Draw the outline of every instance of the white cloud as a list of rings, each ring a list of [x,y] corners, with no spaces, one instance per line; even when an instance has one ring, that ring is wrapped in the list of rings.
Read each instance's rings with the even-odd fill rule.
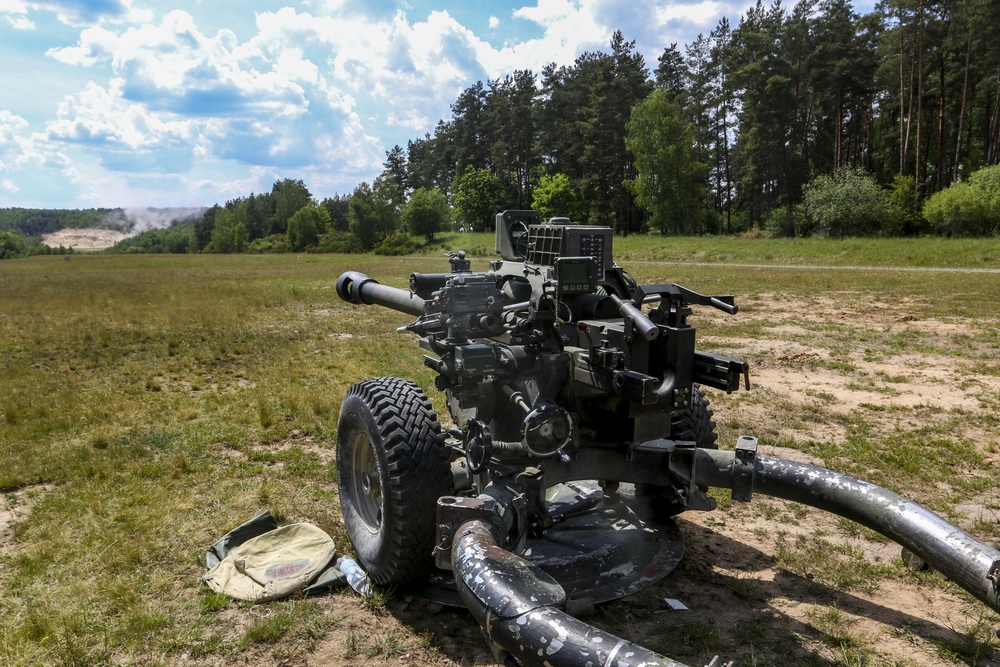
[[[90,66],[102,61],[113,58],[117,35],[112,32],[100,27],[90,27],[81,32],[80,38],[76,46],[49,49],[46,55],[64,63],[72,65]]]
[[[545,27],[550,27],[578,15],[582,8],[580,3],[569,0],[538,0],[535,7],[523,7],[514,11],[515,18],[523,18],[534,22]]]
[[[166,120],[139,104],[131,103],[121,97],[121,89],[124,83],[121,79],[114,79],[108,89],[91,82],[79,95],[67,96],[59,106],[56,120],[49,123],[47,127],[49,138],[58,141],[93,145],[105,144],[118,149],[147,150],[170,144],[189,144],[194,133],[194,126],[190,121],[178,120]]]
[[[358,93],[370,99],[382,83],[373,86],[358,60],[354,44],[346,50],[352,55],[338,63],[339,35],[356,35],[360,24],[343,33],[332,17],[315,17],[285,9],[258,17],[259,32],[243,44],[227,29],[209,37],[198,29],[192,16],[180,11],[170,12],[159,25],[148,24],[117,33],[98,27],[84,30],[76,46],[51,52],[52,57],[83,66],[110,64],[116,76],[105,86],[90,83],[81,93],[65,97],[55,120],[47,125],[50,139],[79,146],[99,155],[103,168],[123,172],[186,172],[195,163],[231,162],[321,173],[352,173],[356,179],[369,178],[380,169],[383,146],[374,132],[365,128],[356,110]],[[386,60],[369,37],[369,54]],[[392,32],[392,24],[381,24],[379,30]]]
[[[713,0],[703,0],[690,4],[676,4],[672,3],[660,5],[656,9],[656,15],[659,21],[664,24],[673,21],[686,21],[694,24],[713,28],[723,14],[724,6]]]
[[[37,159],[38,155],[29,132],[29,124],[26,119],[7,110],[0,110],[0,172],[8,172],[32,159]]]
[[[480,80],[497,78],[521,68],[539,72],[549,62],[567,66],[584,51],[607,49],[613,29],[623,28],[627,40],[636,39],[649,65],[670,41],[683,42],[682,24],[707,25],[727,10],[726,0],[635,3],[631,0],[538,0],[501,18],[532,23],[540,29],[540,37],[495,47],[443,10],[420,15],[400,0],[380,0],[364,12],[356,10],[361,0],[308,0],[298,5],[253,14],[252,6],[233,6],[207,24],[208,4],[187,5],[198,15],[175,9],[154,20],[149,12],[144,19],[131,0],[105,0],[100,3],[69,0],[0,0],[0,18],[31,22],[31,12],[49,11],[65,22],[89,22],[74,44],[52,49],[46,55],[80,73],[83,82],[76,91],[69,90],[43,132],[32,134],[23,118],[0,115],[0,176],[19,186],[9,171],[14,160],[51,161],[91,199],[121,196],[121,188],[167,205],[170,196],[195,197],[177,203],[205,203],[268,189],[273,181],[287,176],[306,179],[315,192],[346,191],[379,173],[386,148],[432,131],[461,91]],[[501,26],[500,17],[484,15],[492,32]],[[155,185],[170,190],[157,196]],[[205,25],[234,27],[208,30]]]
[[[394,127],[423,131],[430,130],[462,89],[489,73],[482,66],[480,54],[490,47],[445,12],[432,12],[426,20],[411,23],[401,11],[387,19],[374,21],[358,15],[333,14],[315,17],[286,8],[274,13],[259,14],[257,21],[259,32],[246,46],[246,52],[258,57],[272,58],[292,44],[301,44],[304,54],[317,64],[331,105],[346,111],[362,107],[372,110],[368,116]]]
[[[530,21],[545,29],[542,37],[506,47],[498,59],[498,63],[510,62],[518,64],[514,68],[527,68],[537,72],[548,63],[553,62],[562,65],[569,65],[582,52],[603,47],[609,43],[613,28],[602,24],[595,17],[595,0],[539,0],[534,7],[523,7],[513,11],[513,17]]]
[[[203,197],[205,201],[220,201],[246,196],[251,193],[269,192],[274,182],[280,179],[280,172],[269,167],[256,166],[249,168],[247,176],[227,179],[205,178],[197,180],[192,183],[193,190]]]
[[[19,195],[19,205],[36,206],[48,206],[54,196],[71,196],[77,190],[70,186],[78,181],[79,173],[72,159],[55,144],[47,141],[44,134],[32,132],[28,121],[22,117],[5,110],[0,110],[0,175],[3,181],[3,189],[10,193]]]
[[[28,31],[33,30],[36,28],[35,24],[25,16],[11,15],[13,16],[7,16],[6,19],[10,26],[16,30]]]
[[[28,5],[23,0],[0,0],[0,14],[17,15],[25,15],[29,12]]]
[[[0,145],[0,151],[5,146],[9,144],[17,134],[26,130],[28,126],[28,122],[22,117],[13,113],[8,110],[0,109],[0,135],[4,140]]]
[[[28,17],[28,8],[26,4],[20,0],[0,0],[0,13],[9,25],[16,30],[33,30],[36,26]]]
[[[191,15],[179,10],[166,15],[160,25],[147,24],[118,33],[97,27],[84,30],[77,46],[49,51],[51,56],[64,62],[87,66],[110,60],[115,72],[124,81],[123,96],[149,106],[188,115],[210,115],[259,112],[264,114],[295,115],[303,102],[302,87],[295,78],[303,73],[307,78],[315,76],[315,68],[296,66],[294,53],[278,53],[268,72],[242,66],[240,48],[232,31],[222,30],[212,36],[206,36],[198,30]]]
[[[18,29],[29,29],[35,26],[28,16],[32,12],[45,12],[55,14],[58,20],[66,25],[80,27],[105,23],[139,22],[152,19],[152,12],[145,7],[137,8],[133,7],[133,0],[105,0],[101,2],[94,2],[90,0],[0,0],[0,14],[8,14],[7,20]]]

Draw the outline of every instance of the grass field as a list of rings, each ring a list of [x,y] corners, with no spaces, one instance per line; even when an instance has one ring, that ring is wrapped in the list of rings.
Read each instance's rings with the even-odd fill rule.
[[[342,270],[357,269],[401,287],[411,271],[445,271],[441,252],[459,242],[447,236],[419,258],[304,255],[252,256],[76,256],[0,261],[0,665],[302,664],[308,654],[328,657],[313,664],[473,664],[490,662],[465,615],[412,614],[416,601],[391,599],[379,608],[353,610],[361,604],[348,593],[255,606],[233,603],[199,586],[205,549],[222,533],[267,508],[283,521],[316,523],[347,547],[339,517],[332,444],[338,407],[348,385],[383,373],[413,378],[430,391],[434,382],[413,336],[394,332],[410,318],[384,309],[351,307],[337,299],[333,284]],[[758,387],[748,393],[711,396],[724,448],[741,433],[905,493],[986,539],[1000,540],[1000,439],[1000,316],[996,311],[1000,272],[998,241],[897,240],[828,242],[628,237],[617,241],[617,257],[641,282],[677,282],[706,293],[734,293],[743,310],[735,318],[698,310],[693,319],[705,347],[750,360]],[[754,545],[758,565],[744,568],[733,545],[706,550],[694,539],[687,562],[661,587],[719,609],[742,605],[743,621],[727,623],[711,612],[672,625],[654,612],[655,594],[607,606],[594,621],[678,659],[701,665],[716,652],[749,664],[856,665],[998,665],[997,616],[932,576],[905,570],[876,535],[769,499],[737,506],[718,493],[723,511],[685,519],[686,532]],[[896,590],[946,601],[938,623],[911,612],[894,636],[863,624],[878,614],[857,600],[887,599]],[[492,238],[477,234],[460,240],[476,256],[492,255]],[[878,267],[963,268],[978,272],[888,271]],[[776,611],[793,590],[808,601]],[[872,621],[891,626],[897,617]]]

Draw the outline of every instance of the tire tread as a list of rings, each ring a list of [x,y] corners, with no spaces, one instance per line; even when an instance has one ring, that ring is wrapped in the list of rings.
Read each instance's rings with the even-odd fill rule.
[[[389,517],[383,517],[383,528],[391,528],[391,534],[384,535],[388,548],[380,563],[364,563],[372,580],[381,585],[405,583],[424,573],[430,568],[434,539],[437,499],[452,492],[452,484],[448,454],[440,434],[440,424],[430,401],[420,387],[411,381],[394,377],[377,377],[357,383],[349,388],[345,398],[356,397],[366,405],[373,417],[383,444],[389,484],[382,491]]]

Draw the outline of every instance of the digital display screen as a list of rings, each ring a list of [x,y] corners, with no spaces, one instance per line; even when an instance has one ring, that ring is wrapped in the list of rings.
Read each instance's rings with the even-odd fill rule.
[[[560,292],[565,294],[570,293],[590,293],[596,290],[597,285],[596,264],[592,257],[571,257],[558,259],[556,263],[556,278],[558,282]]]

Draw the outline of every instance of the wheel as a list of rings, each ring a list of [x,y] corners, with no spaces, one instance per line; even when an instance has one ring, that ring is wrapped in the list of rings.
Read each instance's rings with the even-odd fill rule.
[[[399,378],[381,377],[359,382],[348,389],[342,404],[338,424],[336,457],[341,509],[347,533],[361,565],[376,584],[385,585],[405,583],[428,571],[432,564],[437,499],[452,492],[450,465],[437,416],[424,392],[414,383]]]
[[[709,402],[701,385],[693,384],[691,408],[674,416],[672,420],[671,436],[672,440],[694,441],[699,448],[718,449],[717,440],[716,423],[712,418],[713,412],[709,407]]]

